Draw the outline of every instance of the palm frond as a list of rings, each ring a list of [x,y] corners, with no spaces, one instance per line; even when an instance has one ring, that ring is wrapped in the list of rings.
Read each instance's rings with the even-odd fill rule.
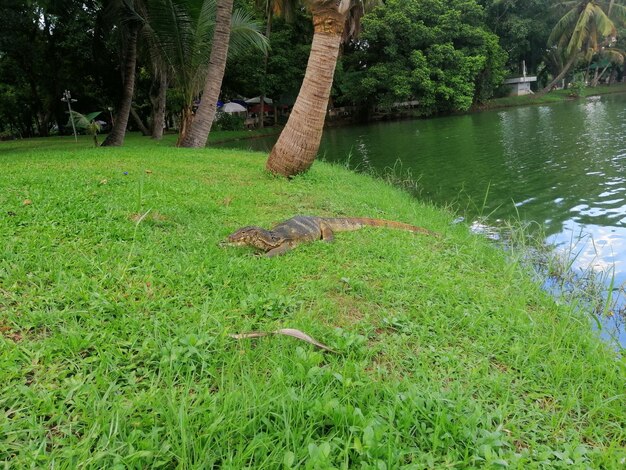
[[[261,32],[261,25],[249,14],[242,10],[235,10],[232,15],[231,26],[231,35],[229,47],[229,57],[235,56],[251,48],[256,49],[264,53],[268,52],[269,42],[265,36]]]
[[[597,31],[603,38],[606,37],[615,36],[617,33],[616,28],[614,23],[603,10],[600,6],[596,6],[593,10],[593,19],[596,26]]]
[[[590,22],[593,16],[593,7],[592,3],[587,3],[582,11],[579,15],[566,50],[567,54],[570,55],[582,50],[583,42],[590,37],[589,28]]]
[[[622,25],[626,24],[626,6],[619,4],[613,4],[611,9],[608,13],[607,16],[612,19],[616,22]]]
[[[292,22],[295,20],[297,8],[301,2],[298,0],[273,0],[273,13],[277,16],[283,18],[288,22]]]
[[[577,8],[573,8],[568,11],[557,23],[552,30],[550,35],[548,39],[548,45],[554,45],[565,35],[574,28],[578,20],[579,13]]]
[[[154,39],[157,48],[176,75],[184,74],[186,69],[185,65],[188,61],[192,53],[193,41],[192,19],[186,9],[179,3],[174,0],[148,0],[149,30]]]
[[[94,119],[102,112],[93,112],[86,115],[73,110],[70,113],[69,119],[67,125],[71,125],[72,121],[73,121],[75,127],[81,129],[86,129],[94,125]],[[95,124],[99,130],[99,126],[96,122]]]
[[[193,52],[191,59],[190,67],[193,72],[189,79],[189,89],[192,97],[196,95],[203,89],[208,68],[214,28],[215,24],[216,4],[215,0],[204,0],[197,21],[193,34]],[[229,48],[229,58],[251,48],[255,48],[263,52],[268,50],[269,42],[260,32],[261,26],[251,15],[240,9],[235,9],[232,14],[231,25],[231,32]]]
[[[615,64],[621,65],[624,63],[626,52],[620,49],[614,48],[606,48],[602,50],[602,55],[606,57],[609,61]]]
[[[152,27],[158,35],[159,45],[166,54],[171,64],[176,66],[184,63],[191,52],[193,32],[193,20],[191,16],[181,3],[174,0],[150,0],[151,12],[150,22]]]
[[[298,7],[302,2],[299,0],[256,0],[255,3],[257,7],[263,11],[266,18],[271,15],[283,18],[288,22],[292,22],[295,18]]]
[[[189,91],[189,95],[185,95],[187,100],[191,100],[200,93],[204,85],[209,63],[211,47],[211,43],[214,29],[216,13],[217,9],[215,0],[204,0],[199,11],[193,31],[192,44],[192,52],[189,63],[187,65],[190,72],[187,85]]]

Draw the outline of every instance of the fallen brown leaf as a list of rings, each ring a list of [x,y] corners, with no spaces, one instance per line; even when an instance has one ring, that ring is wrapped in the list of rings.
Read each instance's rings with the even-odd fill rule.
[[[236,339],[243,339],[258,338],[270,335],[278,335],[278,334],[292,337],[309,343],[317,347],[326,351],[336,353],[336,351],[321,343],[305,333],[296,329],[287,328],[269,332],[253,332],[238,334],[229,334],[229,337]]]

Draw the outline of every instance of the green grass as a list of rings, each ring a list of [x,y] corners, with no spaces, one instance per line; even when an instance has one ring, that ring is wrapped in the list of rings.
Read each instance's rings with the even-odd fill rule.
[[[238,151],[178,149],[131,136],[123,148],[90,148],[87,136],[77,144],[67,138],[0,143],[0,461],[8,468],[454,468],[622,468],[626,454],[625,363],[597,338],[584,314],[554,303],[516,263],[465,227],[451,224],[454,215],[414,200],[408,194],[376,180],[324,163],[316,163],[310,173],[287,182],[264,173],[265,155]],[[384,229],[366,229],[338,234],[334,243],[310,243],[276,259],[259,258],[246,248],[220,248],[217,243],[242,225],[270,225],[298,213],[389,218],[423,226],[443,234],[441,239]],[[339,352],[332,355],[287,336],[235,341],[228,334],[296,327]]]
[[[262,129],[256,129],[236,131],[212,131],[209,136],[208,144],[224,142],[234,140],[253,138],[266,136],[269,135],[279,134],[283,127],[275,126],[277,127],[266,127]]]
[[[0,155],[12,152],[29,152],[39,148],[43,148],[47,150],[56,150],[71,149],[73,145],[85,149],[85,144],[89,145],[86,140],[86,136],[78,135],[80,144],[75,143],[73,137],[69,140],[67,136],[58,136],[28,139],[27,141],[16,140],[4,142],[0,141]],[[212,131],[209,136],[207,146],[220,143],[236,140],[257,138],[271,135],[278,134],[282,128],[280,127],[267,127],[262,129],[258,129],[235,131]],[[161,141],[152,141],[149,147],[171,147],[175,145],[178,135],[173,133],[166,133]],[[140,147],[145,147],[147,139],[141,139],[139,133],[127,133],[127,137],[124,146],[133,148]],[[99,135],[98,139],[101,144],[104,139],[104,136]]]

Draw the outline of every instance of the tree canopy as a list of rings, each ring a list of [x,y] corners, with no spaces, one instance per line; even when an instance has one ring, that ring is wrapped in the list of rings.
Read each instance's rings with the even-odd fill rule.
[[[562,2],[545,0],[387,0],[365,3],[378,6],[361,18],[363,10],[354,10],[361,21],[360,36],[344,41],[340,52],[331,97],[331,106],[354,105],[363,110],[362,115],[406,101],[418,102],[418,112],[425,115],[462,111],[497,94],[506,75],[519,73],[523,60],[530,74],[558,77],[572,56],[566,53],[588,44],[586,60],[571,64],[571,70],[595,71],[594,83],[602,77],[623,77],[624,8],[622,0]],[[128,22],[111,23],[111,5],[142,3],[147,20],[138,39],[130,128],[163,121],[178,128],[202,94],[199,77],[206,75],[214,10],[206,11],[208,3],[202,0],[145,0],[141,2],[81,0],[5,0],[0,7],[0,135],[27,136],[67,133],[68,112],[60,97],[67,88],[77,100],[72,106],[80,113],[102,112],[99,118],[112,125],[120,100],[129,87],[123,76],[128,67],[125,30]],[[303,81],[313,34],[309,3],[295,0],[234,0],[232,37],[238,41],[228,59],[219,99],[247,98],[264,94],[282,102],[293,102]],[[598,32],[594,35],[572,36],[568,21],[583,7],[596,18],[610,18],[614,27],[577,27],[576,32]],[[270,32],[268,56],[251,45],[260,31]],[[256,34],[241,29],[256,24]]]
[[[352,53],[347,55],[344,61],[344,71],[340,85],[344,100],[354,104],[372,106],[390,106],[397,102],[417,100],[424,114],[428,114],[469,109],[473,102],[488,98],[501,83],[505,72],[506,55],[498,43],[498,37],[487,29],[484,22],[484,9],[473,0],[389,0],[384,7],[377,8],[363,19],[363,33],[360,39],[352,45]]]

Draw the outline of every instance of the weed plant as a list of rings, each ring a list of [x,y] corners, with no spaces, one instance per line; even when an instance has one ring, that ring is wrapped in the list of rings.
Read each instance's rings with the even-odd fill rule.
[[[264,173],[265,155],[238,151],[180,149],[129,136],[125,148],[91,148],[87,137],[76,145],[66,139],[0,144],[0,461],[8,468],[311,468],[623,468],[626,457],[625,361],[598,338],[584,313],[558,303],[500,250],[453,221],[454,214],[417,201],[412,196],[381,181],[318,161],[308,174],[286,181]],[[376,228],[338,234],[334,243],[306,243],[282,257],[266,259],[245,248],[221,248],[218,242],[243,225],[268,226],[299,213],[327,216],[362,216],[392,219],[423,226],[440,233],[441,238]],[[339,353],[328,353],[286,336],[235,341],[229,334],[297,327]]]
[[[605,337],[610,338],[613,346],[623,355],[625,346],[619,341],[619,334],[626,321],[626,306],[625,285],[617,286],[615,282],[614,268],[598,268],[592,260],[584,265],[578,263],[578,256],[587,244],[593,244],[593,240],[581,233],[576,236],[573,234],[568,246],[556,246],[547,242],[543,227],[535,222],[521,220],[518,213],[517,220],[500,221],[495,227],[488,216],[478,217],[471,227],[474,232],[496,241],[498,245],[504,249],[510,262],[518,265],[528,271],[529,275],[559,302],[569,305],[588,317]]]

